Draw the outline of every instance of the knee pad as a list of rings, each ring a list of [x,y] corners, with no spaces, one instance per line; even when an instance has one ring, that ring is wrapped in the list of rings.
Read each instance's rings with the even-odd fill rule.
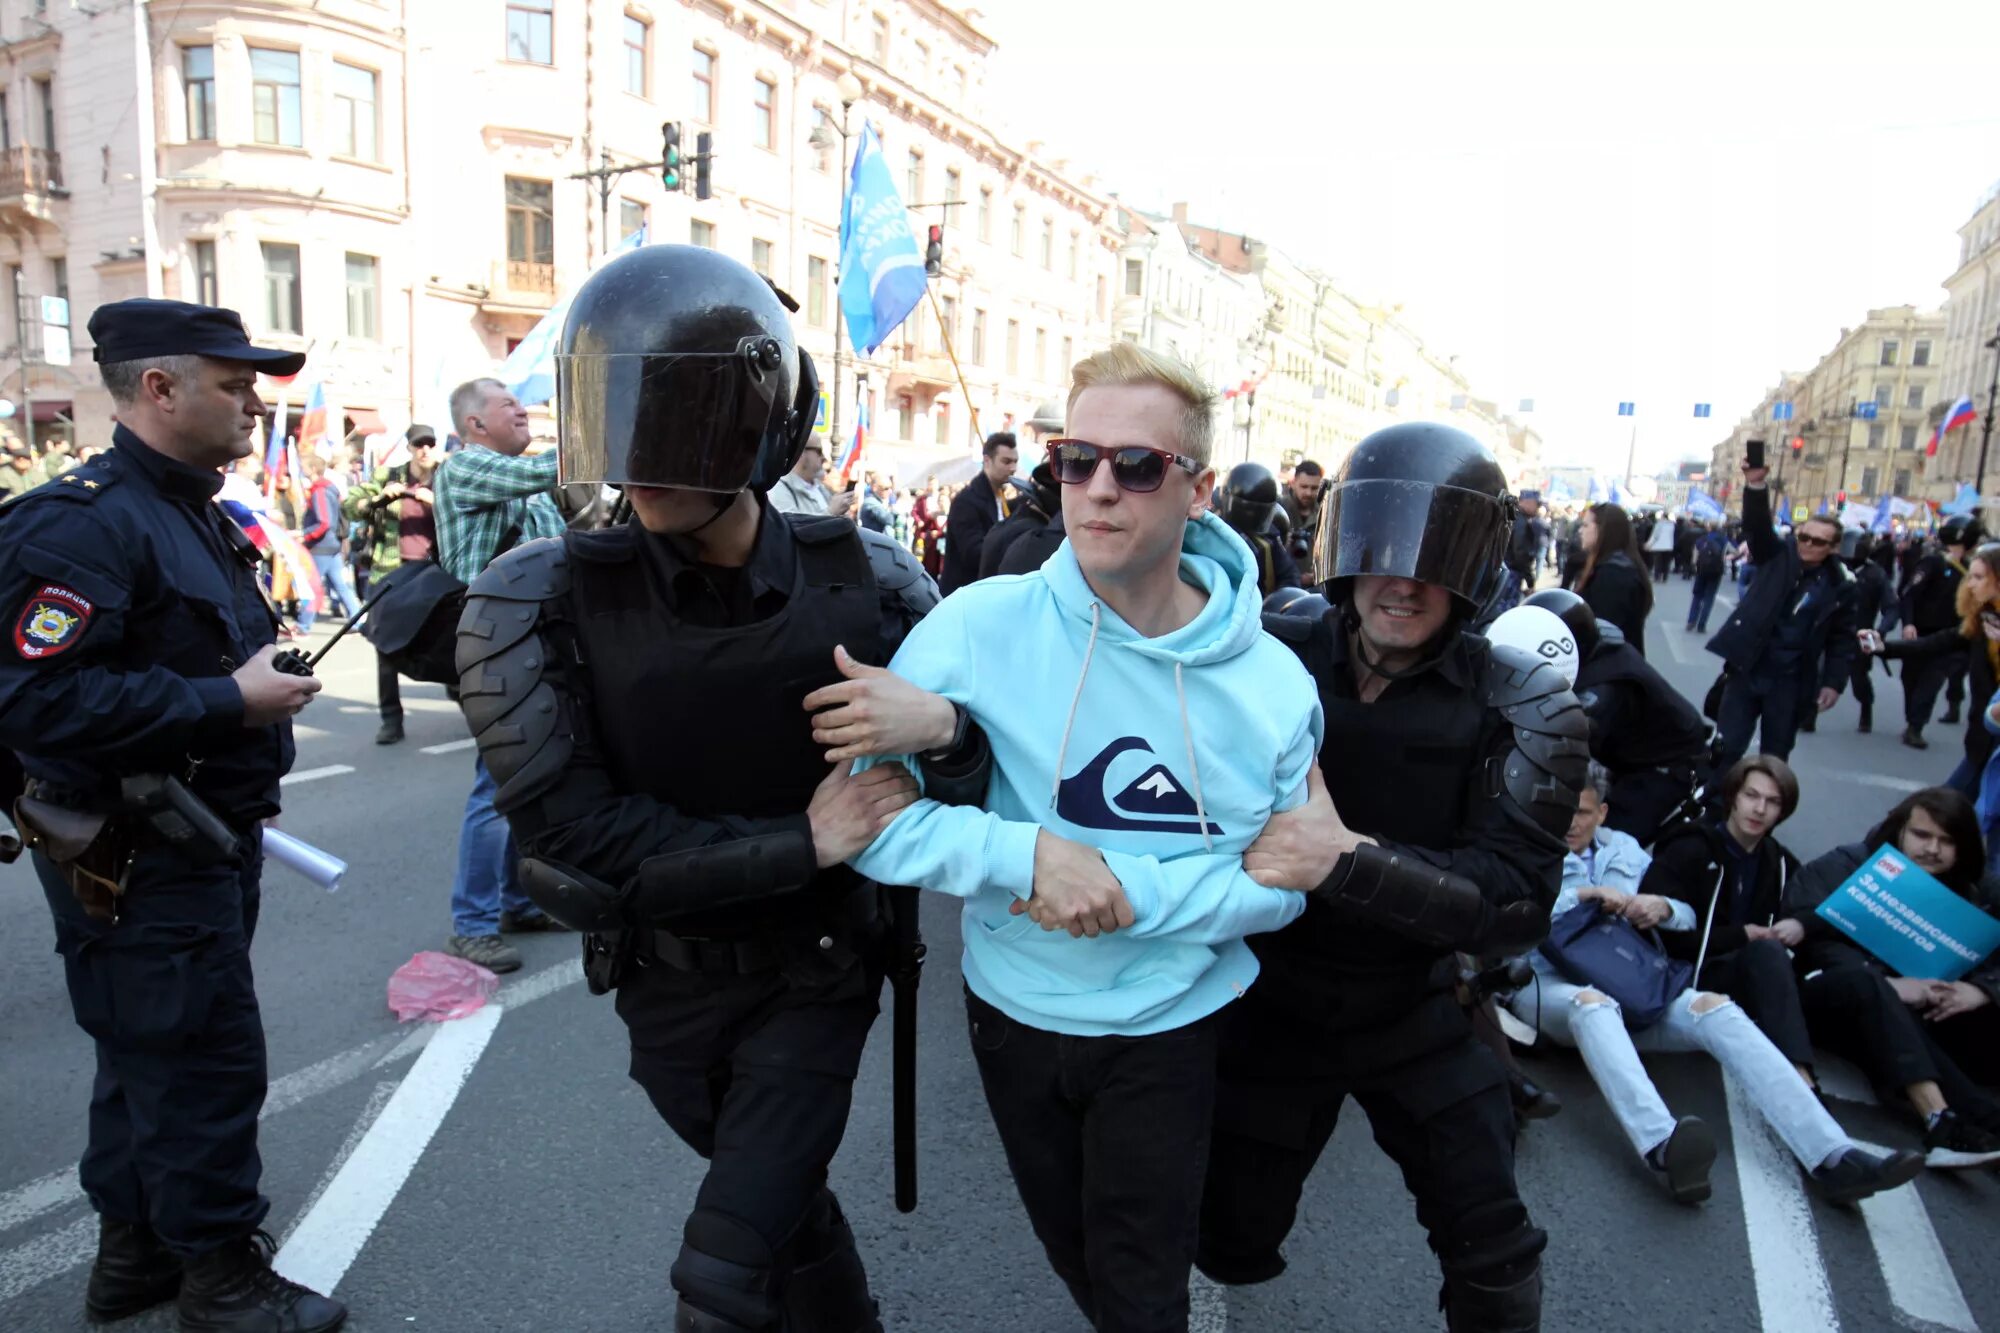
[[[678,1333],[774,1333],[780,1326],[781,1309],[777,1296],[774,1257],[768,1243],[744,1222],[713,1209],[697,1208],[685,1224],[683,1245],[671,1268],[670,1281],[680,1298],[675,1327]]]

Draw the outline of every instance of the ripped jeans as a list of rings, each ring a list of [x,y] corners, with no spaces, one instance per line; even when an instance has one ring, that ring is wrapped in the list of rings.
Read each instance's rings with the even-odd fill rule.
[[[1810,1171],[1852,1144],[1792,1065],[1734,1002],[1722,996],[1690,990],[1678,995],[1658,1023],[1637,1031],[1628,1030],[1617,1005],[1607,997],[1595,1003],[1577,999],[1586,990],[1561,977],[1539,954],[1533,956],[1537,978],[1509,1001],[1509,1011],[1553,1040],[1578,1049],[1598,1086],[1637,1152],[1644,1154],[1670,1137],[1677,1123],[1639,1060],[1641,1052],[1664,1053],[1706,1051],[1735,1079],[1801,1164]]]

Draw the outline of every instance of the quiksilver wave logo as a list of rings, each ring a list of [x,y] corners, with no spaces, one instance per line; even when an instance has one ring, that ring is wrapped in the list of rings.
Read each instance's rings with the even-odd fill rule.
[[[1201,836],[1204,831],[1190,787],[1161,761],[1143,738],[1126,736],[1113,741],[1073,776],[1063,778],[1058,788],[1057,813],[1074,826],[1088,828]],[[1210,820],[1205,831],[1211,837],[1223,836],[1223,829]]]

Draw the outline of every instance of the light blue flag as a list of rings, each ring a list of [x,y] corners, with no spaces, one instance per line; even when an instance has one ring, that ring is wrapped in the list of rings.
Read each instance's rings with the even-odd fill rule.
[[[862,355],[872,354],[907,317],[925,295],[927,280],[922,256],[872,123],[864,124],[852,166],[847,211],[842,224],[839,298],[853,348]]]
[[[1550,503],[1562,503],[1572,501],[1574,497],[1574,492],[1568,484],[1560,479],[1552,479],[1546,490],[1546,497]]]
[[[1703,522],[1720,521],[1724,518],[1724,510],[1706,491],[1696,490],[1691,493],[1687,506],[1687,512],[1692,517]]]
[[[1610,493],[1601,477],[1593,474],[1589,485],[1588,498],[1589,503],[1601,503],[1610,501]]]
[[[1879,504],[1872,528],[1873,532],[1885,534],[1892,532],[1892,521],[1894,506],[1894,500],[1885,500]]]
[[[567,313],[574,296],[573,292],[563,296],[520,342],[502,365],[496,376],[523,406],[531,406],[549,402],[555,395],[555,359]],[[645,245],[647,228],[643,226],[612,249],[612,257]]]
[[[1614,481],[1610,486],[1608,496],[1610,503],[1627,509],[1631,509],[1631,499],[1629,494],[1622,485]]]
[[[1969,514],[1979,507],[1980,495],[1976,488],[1968,483],[1960,483],[1956,494],[1950,502],[1940,506],[1940,513],[1946,516],[1957,516]]]

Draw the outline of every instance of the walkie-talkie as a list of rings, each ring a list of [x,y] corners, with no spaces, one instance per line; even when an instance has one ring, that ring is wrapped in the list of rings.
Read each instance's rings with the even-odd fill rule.
[[[354,629],[379,600],[390,591],[393,585],[385,580],[330,639],[309,657],[295,648],[286,648],[273,656],[273,668],[283,673],[299,676],[312,676],[317,665],[324,657],[350,630]]]

